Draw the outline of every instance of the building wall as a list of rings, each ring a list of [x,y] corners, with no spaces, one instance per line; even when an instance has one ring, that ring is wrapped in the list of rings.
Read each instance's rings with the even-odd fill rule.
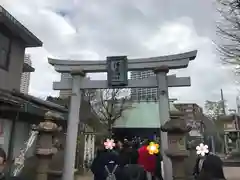
[[[184,112],[184,118],[186,121],[188,125],[192,126],[192,129],[189,134],[191,135],[189,136],[200,136],[200,132],[201,134],[203,131],[203,112],[202,108],[198,105],[194,103],[178,103],[174,105],[176,106],[175,107],[181,111]]]
[[[5,119],[0,119],[1,126],[2,128],[2,132],[0,136],[1,139],[0,143],[0,147],[4,149],[7,155],[8,151],[8,150],[10,135],[12,123],[12,121]]]
[[[234,131],[239,130],[240,124],[239,126],[240,122],[240,117],[236,114],[237,115],[233,114],[229,114],[231,115],[228,115],[224,117],[220,117],[219,123],[218,121],[217,123],[218,127],[224,130],[225,131]]]
[[[28,123],[22,122],[17,122],[16,125],[15,134],[13,144],[13,157],[15,157],[19,155],[21,148],[24,148],[25,146],[24,142],[29,138],[29,132],[30,128]],[[0,147],[4,149],[6,153],[7,155],[8,153],[8,149],[10,137],[10,134],[12,125],[12,121],[10,120],[4,119],[0,119],[0,123],[3,128],[3,132],[4,133],[0,134]],[[32,153],[33,153],[33,151],[29,152]]]
[[[25,94],[28,94],[30,81],[30,77],[31,73],[29,72],[25,72],[21,74],[21,78],[20,91],[21,92]],[[31,66],[32,65],[31,56],[28,54],[27,53],[24,57],[24,62]]]
[[[21,41],[14,39],[11,40],[10,49],[9,60],[9,64],[7,69],[0,68],[0,88],[3,89],[8,90],[12,90],[14,89],[19,91],[20,89],[21,77],[23,67],[25,50],[25,46]],[[29,126],[22,122],[18,122],[16,126],[16,135],[14,138],[13,147],[14,151],[13,154],[14,156],[18,154],[20,150],[24,143],[24,141],[27,137],[27,133],[28,131],[27,129]],[[11,129],[12,125],[12,120],[2,119],[0,117],[0,123],[2,124],[3,128],[2,141],[0,145],[6,152],[8,155],[8,150],[10,138]],[[2,45],[0,49],[1,53],[3,52],[2,46],[5,44],[1,44],[1,37],[3,36],[0,36],[0,45]],[[1,57],[4,54],[1,54],[0,53]]]
[[[131,98],[134,100],[147,100],[151,101],[151,100],[155,101],[156,100],[158,96],[157,95],[157,88],[132,88],[131,91]],[[155,73],[152,71],[133,71],[135,72],[131,72],[131,74],[130,78],[133,79],[143,79],[147,78],[151,76],[155,76]]]
[[[11,52],[9,62],[9,67],[8,71],[5,70],[0,68],[0,88],[8,90],[17,89],[15,90],[20,90],[21,75],[23,67],[24,57],[25,49],[24,45],[20,42],[14,39],[11,45]]]
[[[185,119],[199,121],[203,120],[200,118],[202,118],[203,112],[202,108],[196,104],[190,103],[185,103],[187,104],[178,103],[180,104],[175,104],[176,108],[177,108],[181,111],[184,112]]]

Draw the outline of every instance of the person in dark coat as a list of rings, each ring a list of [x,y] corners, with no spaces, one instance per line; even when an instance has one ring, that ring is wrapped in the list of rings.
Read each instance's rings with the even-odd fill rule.
[[[130,164],[138,164],[138,156],[139,158],[138,150],[137,146],[139,146],[134,142],[133,142],[130,147]]]
[[[134,147],[134,144],[130,143],[127,145],[125,145],[125,157],[124,156],[123,154],[121,158],[126,158],[124,161],[125,162],[124,165],[123,172],[124,180],[147,180],[147,176],[146,172],[142,166],[138,164],[138,152],[137,148]]]
[[[114,148],[115,152],[120,154],[120,152],[121,152],[123,148],[123,144],[122,141],[118,140],[116,144],[116,147]]]
[[[138,160],[138,153],[137,149],[133,148],[133,147],[131,142],[127,142],[125,141],[122,148],[119,152],[120,157],[121,161],[121,165],[124,166],[128,164],[137,164]]]
[[[205,157],[203,156],[199,156],[201,155],[197,156],[196,162],[193,170],[193,174],[195,178],[196,179],[199,175],[200,173],[202,168],[203,162],[205,159]]]
[[[93,161],[92,165],[91,166],[91,170],[94,175],[94,180],[106,180],[107,176],[108,176],[108,172],[106,172],[106,167],[108,168],[109,172],[115,171],[114,174],[116,178],[116,180],[121,180],[123,179],[121,173],[121,165],[119,155],[113,150],[108,150],[104,149],[106,150],[99,150],[99,153],[98,151],[97,155]],[[116,169],[114,168],[117,167]]]
[[[123,180],[148,180],[147,177],[146,171],[145,171],[143,167],[137,164],[128,164],[126,165],[125,165],[122,171],[123,173]]]
[[[126,166],[124,165],[129,164],[130,160],[130,148],[128,143],[126,142],[124,142],[122,148],[118,150],[119,154],[121,163],[121,166]]]
[[[205,158],[202,164],[202,167],[198,176],[196,179],[199,180],[224,180],[226,179],[223,171],[223,164],[222,160],[218,156],[211,153],[208,153],[205,157]]]
[[[157,154],[156,155],[156,167],[154,176],[159,180],[163,180],[162,173],[162,167],[163,169],[162,164],[163,158],[160,152]]]

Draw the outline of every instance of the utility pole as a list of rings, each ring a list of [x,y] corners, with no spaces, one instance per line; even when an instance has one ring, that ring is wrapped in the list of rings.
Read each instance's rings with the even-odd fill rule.
[[[240,99],[238,95],[236,98],[237,110],[237,114],[240,115]]]
[[[223,94],[223,90],[221,88],[220,93],[221,91],[221,99],[222,113],[224,115],[226,115],[225,107],[225,103]]]

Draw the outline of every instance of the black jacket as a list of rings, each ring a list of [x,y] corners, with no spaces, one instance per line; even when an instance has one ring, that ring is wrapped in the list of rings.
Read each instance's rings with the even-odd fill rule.
[[[136,149],[130,148],[123,148],[119,153],[120,159],[121,161],[121,165],[124,166],[128,164],[137,164],[138,162],[138,151]]]
[[[156,160],[156,167],[155,176],[159,178],[159,180],[163,180],[162,174],[162,170],[163,166],[162,168],[161,163],[163,159],[161,154],[159,153],[155,155],[157,156]]]
[[[206,155],[204,160],[203,163],[201,171],[199,173],[199,168],[198,163],[199,165],[200,158],[198,158],[196,164],[195,169],[194,171],[197,176],[196,175],[197,180],[212,180],[212,179],[216,180],[225,179],[224,173],[223,170],[223,163],[221,159],[217,156],[213,154],[209,154],[207,155]]]
[[[201,157],[197,157],[195,165],[193,170],[193,174],[194,176],[198,176],[200,173],[199,168],[199,164]]]
[[[147,176],[145,170],[140,165],[136,164],[128,164],[130,165],[126,165],[123,169],[123,172],[124,180],[147,180]]]
[[[105,169],[105,164],[108,168],[111,173],[115,165],[118,165],[118,167],[115,173],[114,173],[116,177],[117,180],[122,180],[121,169],[120,161],[118,153],[117,153],[113,151],[106,151],[108,150],[100,152],[99,152],[95,159],[94,160],[91,166],[91,170],[94,175],[94,180],[105,180],[107,176],[107,173]],[[115,163],[112,163],[113,162]]]

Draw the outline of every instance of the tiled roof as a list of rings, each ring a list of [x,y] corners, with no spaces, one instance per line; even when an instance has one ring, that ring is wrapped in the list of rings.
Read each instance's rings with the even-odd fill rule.
[[[48,110],[54,111],[60,113],[67,113],[68,110],[65,108],[59,105],[46,101],[40,99],[33,96],[23,94],[19,92],[15,91],[11,91],[0,89],[0,103],[8,104],[9,105],[17,107],[15,106],[21,107],[22,111],[29,111],[29,112],[34,109],[37,110],[37,109],[39,110],[50,111]]]
[[[17,91],[11,91],[0,89],[0,105],[3,103],[9,105],[14,109],[14,106],[20,108],[21,112],[24,112],[42,116],[48,111],[53,111],[57,113],[59,113],[64,117],[64,121],[68,119],[68,110],[66,105],[64,108],[64,105],[59,105],[58,102],[53,101],[53,102],[43,100],[30,95],[24,94]],[[97,117],[91,110],[91,106],[87,101],[83,100],[82,101],[80,111],[80,122],[86,124],[87,124],[97,130],[103,128],[100,126],[102,126]],[[1,105],[0,108],[0,112],[5,110],[1,110]]]

